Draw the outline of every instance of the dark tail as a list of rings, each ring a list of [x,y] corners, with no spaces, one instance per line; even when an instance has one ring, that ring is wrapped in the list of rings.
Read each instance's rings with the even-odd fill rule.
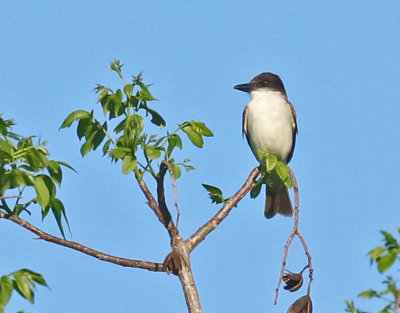
[[[271,191],[266,190],[265,214],[265,218],[269,219],[273,217],[278,213],[289,217],[293,215],[293,209],[291,201],[289,195],[288,190],[285,186],[278,192],[280,193],[275,193]]]

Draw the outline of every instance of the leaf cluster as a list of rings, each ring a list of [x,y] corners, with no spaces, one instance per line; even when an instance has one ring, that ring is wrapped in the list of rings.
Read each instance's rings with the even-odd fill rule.
[[[258,180],[256,180],[250,193],[250,198],[256,198],[259,194],[261,190],[263,183],[273,190],[280,190],[283,184],[284,185],[289,188],[293,187],[293,183],[290,176],[290,170],[288,166],[284,163],[278,160],[276,156],[266,151],[262,151],[259,155],[262,165],[260,166],[261,176]],[[229,198],[224,198],[223,194],[221,189],[215,186],[207,184],[201,184],[207,191],[210,198],[212,202],[217,204],[221,203],[225,203]]]
[[[0,192],[1,202],[0,209],[8,214],[17,216],[23,212],[32,213],[27,209],[33,204],[40,204],[42,219],[46,217],[51,209],[61,233],[64,237],[62,218],[68,224],[64,206],[61,200],[56,197],[57,187],[61,185],[63,174],[62,167],[73,168],[68,164],[61,161],[56,161],[49,158],[49,153],[45,146],[47,144],[32,136],[24,137],[13,132],[11,127],[16,124],[11,120],[5,120],[0,114]],[[35,196],[28,200],[23,199],[23,195],[26,188],[30,188],[34,190]]]
[[[34,298],[35,294],[36,284],[48,287],[47,283],[41,275],[37,273],[27,269],[22,269],[7,275],[0,277],[0,313],[3,313],[12,295],[13,291],[17,291],[21,296],[30,302],[34,304]]]
[[[400,244],[393,235],[385,231],[381,231],[383,238],[384,244],[383,246],[379,246],[369,252],[368,255],[369,255],[371,264],[376,264],[377,268],[380,273],[384,273],[385,272],[392,267],[396,260],[400,260]],[[400,227],[397,230],[400,235]]]
[[[256,198],[259,194],[261,190],[262,185],[265,184],[272,190],[280,190],[283,184],[284,185],[289,188],[293,187],[293,183],[290,176],[290,170],[288,166],[284,163],[278,160],[276,156],[266,151],[261,151],[258,156],[262,163],[261,167],[260,165],[261,176],[255,183],[250,193],[251,198]]]
[[[157,134],[149,134],[146,130],[147,119],[152,124],[161,128],[165,127],[166,123],[162,115],[149,105],[157,99],[151,94],[149,89],[151,85],[144,84],[142,74],[133,76],[131,82],[127,83],[122,72],[122,65],[119,60],[115,60],[110,64],[109,68],[117,73],[123,84],[122,88],[114,90],[108,87],[98,84],[94,90],[98,95],[98,101],[101,105],[104,117],[102,122],[95,118],[93,111],[89,112],[82,110],[75,111],[67,116],[60,128],[70,127],[73,122],[77,121],[77,135],[79,139],[84,141],[81,147],[81,153],[83,157],[90,152],[95,150],[102,144],[103,156],[108,156],[114,162],[122,161],[122,173],[127,174],[133,172],[140,179],[146,171],[156,178],[160,172],[154,168],[154,162],[161,159],[168,161],[173,170],[174,177],[179,178],[181,174],[181,169],[192,170],[193,166],[188,164],[190,160],[186,158],[181,162],[176,162],[172,155],[175,149],[182,149],[183,145],[180,133],[185,133],[191,142],[196,146],[202,148],[204,141],[204,137],[212,137],[213,133],[201,121],[188,121],[178,125],[177,129],[161,136]],[[109,127],[112,122],[115,126]]]
[[[376,264],[378,272],[382,274],[386,272],[393,267],[396,261],[400,261],[400,242],[390,233],[385,231],[381,231],[383,238],[384,245],[379,246],[368,252],[370,259],[371,265]],[[379,291],[372,289],[365,290],[357,296],[361,298],[374,299],[372,298],[383,300],[386,304],[378,313],[388,313],[393,312],[395,302],[398,297],[400,297],[400,288],[397,284],[397,280],[389,274],[383,282],[382,280],[383,290]],[[356,308],[353,301],[346,301],[347,306],[346,311],[352,313],[367,313]],[[400,227],[396,230],[400,235]]]
[[[222,190],[215,186],[210,185],[206,184],[202,184],[202,185],[207,191],[212,202],[213,203],[219,204],[220,203],[224,203],[230,198],[224,198],[222,192]]]

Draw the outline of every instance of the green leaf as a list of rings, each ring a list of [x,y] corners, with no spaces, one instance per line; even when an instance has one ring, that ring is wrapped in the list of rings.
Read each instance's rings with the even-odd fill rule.
[[[44,167],[48,166],[48,160],[44,151],[39,149],[40,148],[34,149],[36,148],[32,147],[25,152],[25,159],[26,161],[32,169],[34,171],[38,171]],[[18,154],[18,151],[15,153]]]
[[[186,172],[187,172],[191,171],[195,169],[195,167],[187,164],[183,164],[183,165],[185,168]]]
[[[6,136],[8,131],[8,127],[5,121],[1,118],[0,119],[0,133],[5,136]]]
[[[363,298],[372,298],[378,295],[378,294],[375,290],[369,289],[371,290],[367,290],[362,292],[358,295],[358,297]]]
[[[131,150],[128,148],[122,147],[118,147],[112,150],[111,151],[111,156],[115,158],[116,159],[120,159],[124,157],[127,153],[131,153]]]
[[[259,194],[261,190],[262,186],[262,179],[261,179],[257,181],[252,188],[250,192],[250,196],[252,199],[256,198]]]
[[[49,174],[53,180],[55,182],[59,185],[61,184],[62,178],[62,171],[60,166],[58,162],[51,160],[50,159],[47,169],[49,173]]]
[[[109,91],[111,91],[110,89],[106,87],[99,84],[98,83],[94,89],[94,91],[97,93],[99,93],[98,100],[98,101],[102,103],[102,100],[107,96]],[[108,111],[106,107],[105,109],[103,105],[103,109],[104,115],[106,115]]]
[[[137,167],[137,159],[131,156],[131,155],[127,155],[123,158],[122,171],[125,174],[127,174],[129,173]]]
[[[161,127],[165,127],[166,123],[163,117],[157,112],[149,108],[147,108],[147,110],[151,115],[152,117],[151,122],[156,125]]]
[[[13,158],[12,155],[2,150],[0,150],[0,157],[1,163],[7,163],[11,162]]]
[[[176,179],[180,178],[181,174],[181,169],[179,165],[172,163],[171,165],[174,178]]]
[[[40,174],[42,175],[39,175],[35,176],[34,181],[34,186],[37,196],[36,198],[38,203],[41,205],[42,209],[45,209],[49,204],[52,198],[55,194],[56,189],[54,184],[49,176]]]
[[[9,174],[10,183],[10,187],[29,186],[33,186],[34,183],[34,179],[33,175],[28,172],[23,171],[19,169],[13,169]]]
[[[380,246],[374,249],[369,252],[368,253],[369,257],[373,260],[375,260],[387,251],[386,247]]]
[[[11,279],[7,276],[2,276],[0,280],[0,313],[3,313],[4,311],[5,306],[6,306],[10,299],[13,291],[13,283]]]
[[[38,273],[28,269],[24,268],[25,269],[22,269],[18,272],[23,272],[26,276],[30,280],[43,286],[48,287],[48,286],[45,280],[42,275]]]
[[[65,235],[63,228],[62,222],[62,218],[63,216],[69,229],[69,223],[67,217],[66,218],[65,208],[63,204],[60,199],[54,198],[56,199],[53,199],[50,206],[57,223],[59,229],[64,239],[66,238]]]
[[[225,202],[225,199],[223,197],[222,192],[218,187],[206,184],[202,184],[202,185],[208,192],[209,196],[212,201],[212,203],[221,203]]]
[[[24,298],[28,300],[32,303],[34,302],[34,294],[30,286],[25,273],[24,273],[20,271],[14,273],[15,280],[14,283],[14,289],[16,289]]]
[[[210,129],[207,128],[203,122],[197,121],[191,121],[190,124],[194,131],[201,135],[208,137],[212,137],[214,136]]]
[[[57,161],[59,165],[61,165],[70,169],[76,173],[78,172],[72,167],[72,166],[65,162],[61,161]]]
[[[110,69],[118,73],[121,78],[122,78],[121,75],[121,70],[123,66],[124,65],[120,63],[120,60],[116,59],[114,59],[110,64],[108,67]]]
[[[383,273],[389,269],[394,263],[396,259],[397,255],[397,253],[393,252],[391,253],[389,253],[377,259],[378,265],[378,271],[381,273]]]
[[[175,147],[180,147],[178,148],[182,149],[182,141],[179,135],[175,134],[172,134],[168,136],[168,140],[167,157],[169,158],[172,152]]]
[[[133,88],[133,84],[126,84],[123,89],[124,93],[126,96],[128,98],[132,96]]]
[[[123,95],[120,89],[119,89],[115,92],[117,93],[110,94],[108,97],[108,108],[110,112],[110,119],[115,118],[123,114],[124,113],[124,109],[122,105],[122,101]]]
[[[94,150],[94,143],[93,143],[95,136],[96,138],[97,131],[93,131],[89,137],[87,137],[86,141],[82,146],[80,150],[82,156],[84,156],[88,154],[91,150]]]
[[[270,155],[266,160],[266,167],[267,171],[270,171],[274,169],[277,164],[278,160],[276,156],[272,155]]]
[[[276,165],[275,167],[278,175],[282,181],[286,186],[286,187],[290,188],[294,185],[293,184],[290,177],[290,170],[288,166],[282,162],[279,161]]]
[[[202,148],[204,142],[201,135],[193,130],[193,128],[189,125],[191,124],[184,123],[182,129],[187,135],[190,141],[196,146],[200,148]]]
[[[141,134],[144,128],[144,118],[137,114],[134,114],[127,119],[127,123],[132,130],[133,130],[135,135],[138,136]]]
[[[276,167],[277,172],[282,181],[284,181],[289,178],[290,172],[289,168],[283,163],[281,162],[277,164]]]
[[[106,134],[105,131],[106,127],[106,123],[104,123],[103,126],[99,126],[98,130],[97,130],[93,139],[93,150],[96,150],[100,144],[101,144],[104,139]]]
[[[125,128],[126,123],[127,119],[126,117],[125,119],[124,119],[115,127],[113,131],[117,134],[124,130]]]
[[[151,85],[145,85],[145,84],[141,82],[141,75],[140,75],[135,79],[134,83],[136,83],[141,89],[138,93],[137,95],[139,99],[146,101],[151,101],[156,100],[158,99],[154,98],[148,89],[148,87]]]
[[[89,112],[82,110],[79,110],[75,111],[70,114],[69,114],[60,127],[60,129],[67,128],[65,127],[70,127],[75,120],[89,119],[91,116]]]
[[[385,231],[381,231],[381,233],[384,237],[385,242],[385,246],[389,249],[398,249],[399,247],[397,240],[389,233]]]
[[[345,300],[346,304],[347,308],[346,306],[346,311],[350,313],[360,313],[355,307],[354,303],[353,301]]]
[[[109,152],[109,148],[113,141],[111,140],[113,139],[108,139],[110,140],[107,140],[102,149],[103,153],[103,157],[104,156]]]
[[[145,146],[145,152],[149,160],[154,160],[158,159],[161,155],[161,153],[159,149],[156,148],[158,147],[152,146]]]
[[[80,141],[82,138],[83,137],[89,137],[92,132],[94,128],[94,125],[93,120],[88,118],[89,119],[83,119],[79,120],[77,128],[77,135]]]

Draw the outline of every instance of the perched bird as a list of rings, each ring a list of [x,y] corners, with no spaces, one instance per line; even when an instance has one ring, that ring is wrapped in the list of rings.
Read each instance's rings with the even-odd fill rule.
[[[276,156],[278,159],[286,164],[291,160],[294,150],[297,132],[296,114],[293,106],[288,100],[284,86],[278,75],[269,72],[259,74],[248,83],[234,86],[234,89],[246,92],[250,94],[251,100],[245,108],[243,112],[242,129],[255,157],[259,160],[259,152],[266,151]],[[293,209],[286,186],[282,185],[278,188],[266,191],[265,214],[265,218],[271,218],[279,213],[285,216],[292,216]]]

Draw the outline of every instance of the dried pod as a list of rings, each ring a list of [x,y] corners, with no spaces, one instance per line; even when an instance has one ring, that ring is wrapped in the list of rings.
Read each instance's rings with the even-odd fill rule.
[[[294,302],[289,308],[287,312],[288,313],[312,313],[312,303],[311,298],[307,295],[305,295]]]
[[[178,253],[177,253],[174,251],[172,251],[172,252],[168,254],[163,263],[164,268],[165,270],[168,274],[172,273],[176,275],[177,275],[182,265],[182,260]]]
[[[294,273],[287,271],[283,276],[282,278],[286,285],[284,288],[286,290],[290,290],[288,291],[292,292],[296,291],[300,289],[303,283],[302,273]]]

